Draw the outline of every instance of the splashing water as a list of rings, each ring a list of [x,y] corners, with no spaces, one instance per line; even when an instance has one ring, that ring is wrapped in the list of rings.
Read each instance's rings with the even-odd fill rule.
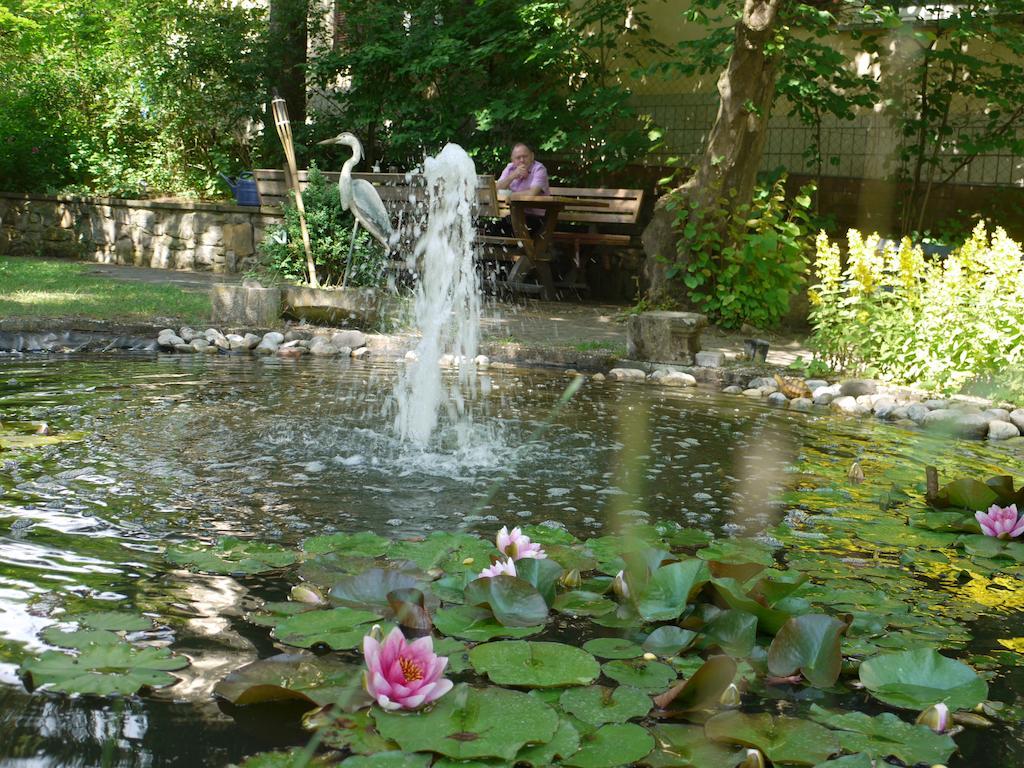
[[[422,337],[416,349],[416,359],[411,361],[399,376],[394,395],[397,406],[395,429],[402,440],[422,448],[428,445],[438,426],[443,405],[462,448],[472,431],[465,399],[475,392],[476,368],[474,360],[477,353],[480,316],[480,297],[474,265],[475,231],[473,219],[477,180],[474,162],[461,147],[449,142],[436,157],[426,159],[424,169],[427,191],[428,216],[425,230],[418,240],[414,253],[421,270],[415,300],[415,319]],[[444,354],[452,355],[458,366],[459,377],[446,396],[440,361]]]

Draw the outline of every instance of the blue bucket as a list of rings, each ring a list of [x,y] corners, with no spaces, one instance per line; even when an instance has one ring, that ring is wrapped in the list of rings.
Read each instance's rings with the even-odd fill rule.
[[[257,206],[260,204],[258,188],[251,172],[243,172],[234,180],[222,173],[218,174],[226,182],[233,192],[237,204],[245,206]]]

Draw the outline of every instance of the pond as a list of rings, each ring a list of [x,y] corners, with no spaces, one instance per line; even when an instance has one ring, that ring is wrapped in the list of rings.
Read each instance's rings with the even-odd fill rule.
[[[1024,474],[1019,447],[947,440],[879,422],[785,412],[704,391],[663,389],[644,385],[588,382],[564,404],[559,401],[571,379],[555,371],[493,368],[480,374],[473,412],[473,441],[460,449],[412,452],[393,439],[390,397],[397,367],[386,363],[164,356],[0,360],[0,416],[5,423],[47,422],[52,435],[81,431],[79,440],[0,455],[0,765],[223,766],[260,750],[305,743],[298,716],[304,707],[237,707],[213,696],[213,686],[232,670],[280,650],[265,623],[252,619],[263,603],[284,601],[297,578],[293,567],[244,576],[191,571],[165,558],[165,548],[235,537],[294,548],[308,537],[367,530],[393,539],[421,538],[435,531],[466,531],[491,539],[501,525],[539,525],[589,539],[616,534],[628,526],[662,523],[744,541],[811,577],[805,596],[815,605],[892,619],[843,641],[874,649],[895,650],[931,645],[969,662],[990,680],[989,698],[1010,704],[993,728],[960,733],[950,766],[1024,765],[1024,736],[1017,707],[1024,681],[1018,660],[1024,649],[1020,566],[946,546],[945,535],[907,524],[922,509],[925,466],[935,465],[943,479]],[[47,633],[84,613],[116,610],[148,616],[146,628],[128,629],[128,640],[170,650],[192,662],[174,673],[181,681],[143,697],[121,699],[27,691],[17,671],[22,663],[52,647]],[[748,711],[802,712],[815,703],[876,713],[884,710],[864,693],[785,686],[753,686],[744,703]],[[856,461],[867,479],[855,485],[846,476]],[[559,623],[551,636],[572,637],[573,627]]]

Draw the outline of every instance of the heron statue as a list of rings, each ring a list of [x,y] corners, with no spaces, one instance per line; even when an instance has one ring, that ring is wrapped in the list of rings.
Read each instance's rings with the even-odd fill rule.
[[[356,136],[348,132],[344,132],[335,137],[319,142],[321,145],[342,144],[351,147],[353,155],[343,164],[338,185],[342,208],[351,211],[355,220],[353,228],[349,255],[342,283],[343,288],[346,285],[353,256],[357,231],[360,224],[390,252],[391,248],[390,241],[394,232],[389,215],[378,192],[371,183],[363,179],[352,180],[352,170],[361,160],[363,156],[362,146]]]

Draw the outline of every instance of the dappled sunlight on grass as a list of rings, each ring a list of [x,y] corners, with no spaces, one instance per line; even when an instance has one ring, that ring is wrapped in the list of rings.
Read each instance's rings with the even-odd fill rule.
[[[174,318],[185,320],[198,320],[209,316],[210,302],[206,293],[185,290],[177,286],[134,283],[92,275],[87,272],[88,264],[79,262],[22,258],[0,257],[0,317],[85,317],[103,320],[123,319]]]

